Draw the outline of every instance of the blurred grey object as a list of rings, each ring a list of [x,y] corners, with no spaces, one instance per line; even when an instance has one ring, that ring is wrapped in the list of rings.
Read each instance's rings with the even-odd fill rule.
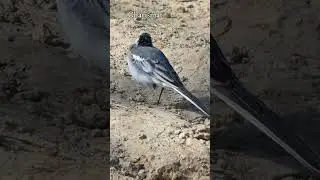
[[[284,120],[266,106],[259,98],[255,96],[245,88],[233,72],[221,50],[214,38],[211,34],[210,40],[211,46],[210,63],[211,93],[223,101],[262,132],[270,138],[288,153],[292,156],[315,176],[320,178],[320,172],[319,168],[320,164],[320,157],[317,151],[305,141],[303,137],[290,127],[290,124],[284,122]]]
[[[107,6],[108,1],[104,0],[56,0],[57,4],[58,12],[58,18],[64,32],[71,44],[72,49],[76,51],[80,55],[85,58],[89,67],[97,68],[105,72],[109,70],[108,54],[109,52],[108,46],[109,40],[109,26]]]

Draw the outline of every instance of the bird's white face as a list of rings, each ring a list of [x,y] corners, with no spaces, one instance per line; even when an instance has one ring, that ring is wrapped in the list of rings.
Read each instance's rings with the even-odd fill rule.
[[[139,39],[138,37],[134,42],[133,44],[138,45]]]

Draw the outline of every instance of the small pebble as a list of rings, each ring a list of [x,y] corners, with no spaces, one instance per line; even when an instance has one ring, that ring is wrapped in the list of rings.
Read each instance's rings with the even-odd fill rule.
[[[140,161],[140,157],[133,157],[131,162],[136,163],[139,161]]]
[[[146,177],[146,173],[144,169],[140,169],[138,173],[138,176],[142,179],[144,179]]]
[[[207,117],[204,121],[204,125],[209,126],[210,126],[210,121]]]
[[[183,132],[179,134],[179,139],[185,139],[186,138],[188,134],[184,132]]]
[[[186,140],[184,139],[179,139],[178,143],[180,144],[184,144]]]
[[[192,138],[188,138],[187,140],[186,138],[186,144],[187,146],[191,146],[193,143],[193,139]]]
[[[179,135],[181,132],[181,130],[175,130],[174,133],[175,135]]]
[[[187,8],[191,8],[195,7],[191,4],[187,6]]]
[[[142,140],[147,138],[148,137],[144,134],[139,134],[139,139],[141,139]]]
[[[151,155],[147,158],[152,161],[153,160],[155,159],[155,156],[153,155]]]
[[[197,127],[196,133],[197,132],[205,132],[209,129],[203,124],[199,124]]]
[[[210,140],[210,134],[208,133],[201,133],[194,135],[194,138],[199,139],[206,140]]]

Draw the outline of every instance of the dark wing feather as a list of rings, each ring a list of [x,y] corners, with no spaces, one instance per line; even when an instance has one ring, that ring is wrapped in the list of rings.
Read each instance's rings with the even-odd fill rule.
[[[227,99],[228,99],[242,108],[242,112],[246,111],[256,118],[261,125],[258,125],[259,130],[266,129],[273,133],[297,153],[306,161],[314,167],[311,167],[307,164],[300,161],[303,165],[316,175],[320,177],[320,172],[318,168],[320,163],[320,157],[318,153],[304,140],[302,136],[290,128],[290,124],[287,123],[275,113],[270,109],[257,97],[248,91],[242,85],[235,76],[231,69],[226,62],[225,58],[213,37],[211,35],[211,71],[210,76],[215,80],[224,83],[228,84],[225,86],[217,86],[211,85],[211,89]],[[294,154],[290,153],[293,156],[298,160],[299,157],[295,156]],[[255,124],[257,123],[249,120],[251,123]],[[241,114],[240,110],[236,110],[237,112]],[[271,135],[265,132],[269,137],[271,137]],[[226,103],[230,105],[230,102],[226,102]],[[288,153],[289,151],[283,147]],[[248,117],[243,117],[246,118],[248,121]]]
[[[166,83],[168,83],[176,87],[182,87],[183,85],[179,77],[173,68],[164,54],[158,49],[154,47],[137,46],[133,46],[131,49],[131,53],[132,55],[137,57],[135,62],[138,67],[147,73]]]
[[[211,44],[210,60],[211,58],[210,65],[210,78],[214,80],[221,83],[227,83],[234,78],[236,78],[232,70],[227,62],[225,57],[223,54],[214,38],[213,38],[211,34],[210,38]]]

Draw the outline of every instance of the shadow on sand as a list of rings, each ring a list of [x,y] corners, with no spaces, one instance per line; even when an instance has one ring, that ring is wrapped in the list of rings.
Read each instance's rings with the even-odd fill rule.
[[[222,130],[215,131],[213,128],[211,131],[212,139],[212,145],[214,146],[214,150],[224,150],[228,151],[245,153],[254,157],[270,160],[276,163],[292,169],[295,169],[300,172],[303,172],[303,174],[308,174],[299,163],[279,146],[275,143],[269,138],[252,125],[248,123],[245,123],[240,125],[232,125]],[[313,110],[307,110],[302,112],[297,112],[283,117],[286,127],[293,130],[303,137],[304,141],[306,141],[315,151],[320,152],[320,140],[319,142],[320,132],[319,128],[320,126],[320,113]]]

